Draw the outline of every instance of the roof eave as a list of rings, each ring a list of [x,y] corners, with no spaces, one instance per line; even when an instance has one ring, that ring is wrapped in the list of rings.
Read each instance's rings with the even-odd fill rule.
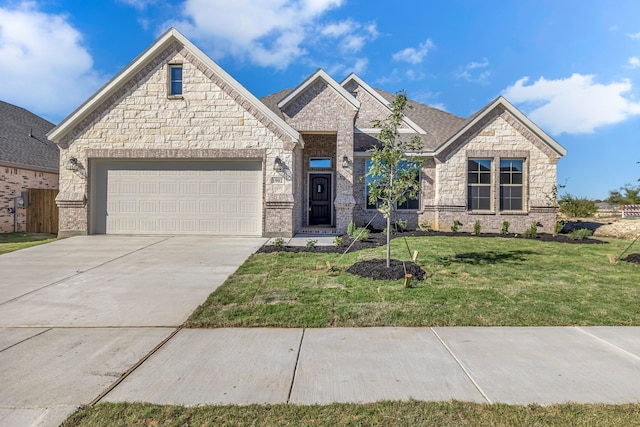
[[[435,150],[434,155],[437,156],[443,152],[455,141],[472,127],[482,120],[493,110],[498,106],[502,106],[513,115],[551,148],[560,156],[566,155],[567,150],[558,143],[525,115],[502,96],[500,96],[483,108],[480,113],[448,139],[439,147]]]
[[[319,69],[306,79],[295,89],[284,98],[277,105],[281,110],[293,101],[305,91],[309,87],[319,79],[324,81],[350,103],[352,107],[357,111],[360,107],[360,102],[357,100],[330,76],[322,69]]]
[[[354,73],[352,73],[339,84],[343,87],[351,80],[355,80],[357,84],[368,92],[372,96],[388,109],[391,112],[388,101],[374,89],[358,76]],[[405,115],[403,119],[405,123],[417,133],[422,135],[426,135],[426,131],[419,126],[415,122]]]
[[[151,45],[79,107],[66,118],[55,128],[47,134],[48,138],[57,143],[72,129],[79,123],[98,105],[114,93],[131,77],[144,67],[159,53],[175,41],[180,43],[202,62],[222,78],[233,89],[249,100],[258,110],[272,121],[296,142],[303,143],[300,134],[272,111],[205,54],[178,31],[174,28],[170,28],[164,33]]]

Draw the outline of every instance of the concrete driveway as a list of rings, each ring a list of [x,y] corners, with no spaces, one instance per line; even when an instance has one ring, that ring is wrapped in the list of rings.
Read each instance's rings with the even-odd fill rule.
[[[84,236],[62,240],[0,256],[0,376],[4,385],[0,389],[0,425],[57,425],[78,406],[90,402],[185,321],[194,309],[253,253],[264,243],[265,239],[249,238],[112,236]]]

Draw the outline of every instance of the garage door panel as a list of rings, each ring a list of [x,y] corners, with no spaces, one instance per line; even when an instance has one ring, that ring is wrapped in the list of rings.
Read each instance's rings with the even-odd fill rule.
[[[106,232],[110,234],[208,234],[261,236],[262,210],[262,164],[257,162],[177,162],[172,164],[173,168],[166,163],[154,162],[136,162],[131,164],[116,163],[104,165],[106,177]]]

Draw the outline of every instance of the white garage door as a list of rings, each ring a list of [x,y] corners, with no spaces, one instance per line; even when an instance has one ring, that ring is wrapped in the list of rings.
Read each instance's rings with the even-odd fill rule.
[[[146,164],[140,162],[127,165],[106,165],[106,234],[192,234],[260,236],[262,219],[262,168],[260,162],[231,162],[185,162],[181,164],[152,163]]]

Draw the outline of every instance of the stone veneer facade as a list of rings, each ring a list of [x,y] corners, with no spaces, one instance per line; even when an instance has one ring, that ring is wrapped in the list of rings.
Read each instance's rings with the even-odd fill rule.
[[[14,206],[14,198],[20,197],[22,192],[28,189],[58,189],[58,174],[19,168],[4,166],[0,166],[0,208],[0,233],[14,232],[14,214],[8,211]],[[22,232],[26,231],[26,208],[18,208],[17,213],[17,231]]]
[[[290,235],[300,222],[298,214],[301,202],[293,197],[293,181],[290,166],[296,164],[295,153],[296,143],[217,75],[180,44],[176,43],[168,48],[67,134],[59,144],[61,148],[60,162],[62,173],[60,180],[60,192],[57,201],[60,211],[60,232],[62,237],[78,234],[86,234],[89,227],[88,203],[91,199],[89,182],[91,159],[139,159],[174,160],[259,159],[266,165],[273,165],[277,156],[290,168],[280,173],[269,167],[263,167],[264,198],[263,235]],[[171,97],[167,95],[168,66],[181,63],[183,70],[183,96]],[[66,172],[63,167],[71,156],[76,158],[81,169],[77,173]]]
[[[176,161],[230,159],[261,160],[263,167],[263,212],[262,235],[289,237],[308,225],[308,173],[313,172],[331,172],[333,179],[333,227],[337,233],[344,233],[351,219],[359,226],[369,222],[378,211],[366,209],[365,190],[365,151],[376,142],[372,121],[385,119],[390,111],[360,79],[350,79],[343,88],[321,71],[303,83],[275,113],[279,118],[270,117],[244,96],[181,43],[176,41],[159,52],[103,102],[94,106],[81,121],[68,129],[57,142],[61,148],[60,192],[57,201],[60,211],[60,235],[86,234],[89,229],[92,161],[114,159],[172,160]],[[455,219],[462,221],[462,230],[472,230],[474,221],[479,220],[483,231],[499,231],[503,221],[510,221],[512,232],[523,232],[534,221],[540,224],[542,231],[553,231],[556,208],[548,203],[556,182],[556,168],[559,154],[500,103],[490,111],[484,111],[479,121],[434,156],[426,157],[421,176],[422,191],[419,211],[399,211],[398,217],[407,220],[409,229],[428,224],[435,229],[448,230]],[[525,209],[521,212],[472,212],[467,209],[467,160],[480,157],[493,159],[493,206],[499,206],[499,162],[500,158],[525,159]],[[175,98],[167,95],[168,67],[174,63],[183,66],[183,95]],[[315,157],[332,159],[332,169],[313,170],[309,166],[309,160]],[[68,171],[63,167],[71,157],[78,158],[79,172]],[[282,129],[288,124],[303,136],[300,142]],[[379,214],[372,224],[375,228],[384,228],[385,220]],[[274,168],[275,158],[280,158],[285,166],[280,172]],[[402,127],[405,134],[417,130],[405,123]],[[424,141],[432,150],[435,141]],[[428,128],[422,138],[432,137]]]

